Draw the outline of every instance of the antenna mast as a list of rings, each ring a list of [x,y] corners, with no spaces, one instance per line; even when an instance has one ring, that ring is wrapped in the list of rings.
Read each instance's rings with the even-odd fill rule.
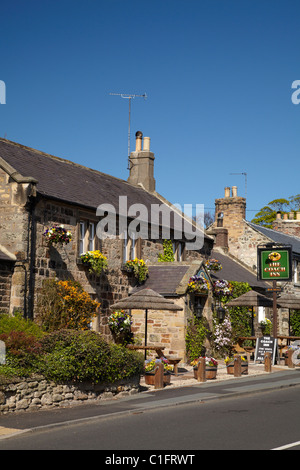
[[[245,172],[241,172],[243,173],[230,173],[230,175],[244,175],[245,177],[245,198],[247,198],[247,173]]]
[[[129,101],[129,110],[128,129],[128,169],[130,169],[129,165],[130,153],[130,135],[131,129],[130,131],[131,119],[131,99],[137,97],[143,97],[146,101],[147,97],[146,93],[142,94],[144,95],[137,94],[133,94],[117,93],[108,93],[111,95],[120,96],[125,99],[128,99]]]

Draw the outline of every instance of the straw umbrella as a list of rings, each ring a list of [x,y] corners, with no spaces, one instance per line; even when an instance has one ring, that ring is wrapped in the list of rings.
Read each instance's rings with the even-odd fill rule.
[[[165,298],[161,295],[149,288],[145,288],[135,293],[130,296],[123,299],[116,303],[111,306],[112,309],[128,309],[145,310],[145,346],[147,346],[147,332],[148,310],[165,310],[178,311],[184,309],[172,301]],[[146,349],[145,351],[145,359],[146,357]]]

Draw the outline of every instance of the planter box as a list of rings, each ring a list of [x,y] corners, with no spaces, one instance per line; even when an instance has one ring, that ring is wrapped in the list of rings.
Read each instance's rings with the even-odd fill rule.
[[[155,373],[148,372],[150,373],[145,373],[145,383],[148,385],[155,385]],[[164,384],[170,384],[171,376],[172,375],[168,373],[164,373],[164,375],[163,380]]]
[[[206,374],[206,378],[207,380],[211,380],[216,379],[217,373],[217,367],[206,366],[206,370],[205,368]],[[194,368],[194,378],[197,379],[198,379],[197,375],[198,369],[196,368],[198,367]]]
[[[242,363],[241,365],[242,375],[248,375],[248,363]],[[233,363],[226,365],[227,369],[227,374],[232,375],[234,375],[234,365]]]

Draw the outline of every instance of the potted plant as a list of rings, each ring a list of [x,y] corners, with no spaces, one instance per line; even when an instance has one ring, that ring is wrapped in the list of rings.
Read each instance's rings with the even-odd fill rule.
[[[231,283],[229,281],[225,280],[218,280],[214,282],[213,287],[214,295],[220,298],[223,297],[227,298],[231,296],[232,295],[233,287]]]
[[[232,356],[234,357],[227,357],[225,358],[225,362],[227,369],[227,374],[232,375],[234,374],[234,360],[236,356]],[[245,356],[241,356],[241,359],[242,375],[248,375],[248,361],[246,357]]]
[[[193,275],[189,280],[188,287],[188,291],[190,292],[202,294],[208,294],[208,293],[210,286],[209,281],[202,275]]]
[[[62,244],[67,244],[72,240],[72,236],[71,232],[66,230],[63,225],[54,225],[44,231],[43,235],[46,239],[46,243],[50,246],[57,244],[64,245]]]
[[[98,250],[94,250],[96,251],[88,251],[85,253],[81,254],[80,259],[81,257],[82,262],[88,266],[89,268],[89,272],[95,274],[99,276],[103,270],[107,268],[107,258]]]
[[[212,357],[205,357],[205,361],[206,369],[205,367],[206,375],[206,379],[210,380],[215,379],[216,379],[217,374],[218,362]],[[194,376],[197,380],[198,365],[201,358],[199,356],[199,358],[192,361],[191,365],[193,366],[194,372]]]
[[[125,271],[133,273],[135,277],[141,285],[147,278],[148,276],[148,268],[144,260],[136,258],[128,261],[124,264],[123,268]]]
[[[221,264],[218,260],[214,259],[208,259],[205,264],[206,268],[210,271],[218,271],[222,269],[222,265]]]
[[[155,378],[155,373],[159,364],[163,362],[164,370],[164,375],[163,380],[165,384],[169,384],[170,383],[170,379],[171,377],[170,372],[173,371],[173,367],[166,358],[161,358],[157,359],[150,359],[145,361],[144,367],[144,371],[145,383],[148,385],[154,385],[155,381],[154,376]]]
[[[265,318],[267,319],[261,321],[259,324],[260,327],[262,331],[263,336],[270,336],[272,329],[272,323],[269,319]]]
[[[108,321],[109,328],[110,328],[116,343],[127,344],[132,342],[131,324],[132,324],[131,316],[123,310],[116,310],[109,316]]]

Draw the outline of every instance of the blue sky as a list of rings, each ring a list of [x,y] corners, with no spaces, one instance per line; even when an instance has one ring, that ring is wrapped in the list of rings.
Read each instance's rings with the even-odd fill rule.
[[[1,56],[0,79],[6,83],[6,105],[0,105],[0,136],[88,166],[127,180],[128,100],[108,93],[148,94],[147,100],[136,98],[132,100],[131,129],[131,150],[134,150],[135,131],[140,130],[151,139],[151,149],[155,154],[155,173],[157,191],[173,203],[186,204],[204,204],[207,210],[213,210],[215,198],[223,197],[225,186],[237,185],[239,195],[245,196],[245,176],[229,174],[247,172],[247,219],[251,219],[259,209],[273,199],[299,194],[300,105],[291,103],[292,82],[300,79],[300,30],[299,26],[300,0],[93,0],[14,0],[1,5]]]

